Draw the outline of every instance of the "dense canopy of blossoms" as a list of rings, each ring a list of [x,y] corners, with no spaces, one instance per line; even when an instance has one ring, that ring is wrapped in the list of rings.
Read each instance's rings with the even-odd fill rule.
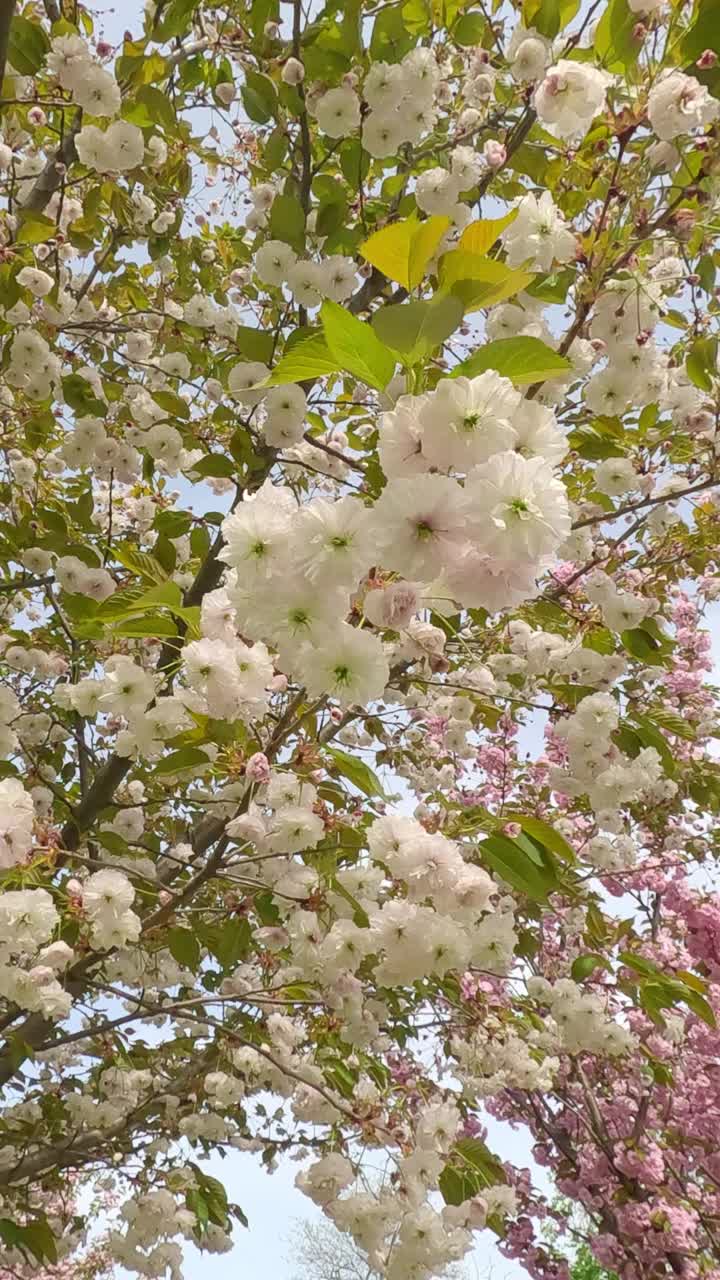
[[[538,1178],[486,1144],[489,1114],[523,1129],[563,1197],[581,1208],[595,1257],[624,1280],[720,1280],[720,943],[718,707],[707,627],[720,592],[716,247],[720,206],[720,12],[714,0],[318,0],[150,0],[118,48],[104,38],[100,7],[71,0],[0,0],[0,1275],[84,1275],[115,1265],[137,1276],[181,1278],[184,1242],[225,1252],[245,1216],[202,1159],[232,1149],[298,1161],[298,1185],[390,1280],[429,1280],[469,1253],[485,1230],[537,1280],[566,1278]],[[117,1205],[106,1240],[87,1253],[88,1195]],[[391,1172],[378,1191],[363,1169],[381,1158]]]

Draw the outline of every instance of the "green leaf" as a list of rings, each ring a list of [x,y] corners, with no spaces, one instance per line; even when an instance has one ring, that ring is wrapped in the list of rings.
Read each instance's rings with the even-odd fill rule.
[[[471,254],[459,248],[443,255],[440,264],[440,282],[443,289],[451,292],[462,300],[466,311],[472,311],[491,306],[522,291],[534,278],[533,273],[507,267],[502,263],[481,255]]]
[[[335,303],[326,299],[321,306],[320,315],[326,342],[331,354],[338,362],[341,368],[377,390],[383,390],[393,376],[396,363],[396,356],[377,339],[372,328]]]
[[[679,714],[668,711],[664,708],[648,707],[647,716],[650,720],[671,733],[690,741],[695,741],[696,733],[692,724],[687,721]]]
[[[479,1194],[489,1186],[507,1183],[507,1177],[503,1165],[479,1138],[461,1138],[452,1148],[448,1161],[439,1178],[439,1188],[446,1204],[458,1205]]]
[[[182,593],[177,583],[170,581],[164,581],[146,591],[140,586],[129,587],[117,592],[99,605],[95,616],[100,620],[109,622],[118,621],[146,611],[151,606],[164,605],[171,608],[182,604]]]
[[[185,421],[190,418],[190,408],[185,400],[174,392],[167,390],[154,390],[152,394],[152,398],[165,413],[171,417],[178,417]]]
[[[167,775],[172,774],[201,765],[207,766],[210,762],[206,753],[198,747],[187,746],[174,751],[154,765],[154,772],[159,775]]]
[[[176,636],[177,628],[172,620],[162,615],[145,614],[141,617],[130,618],[113,626],[112,635],[132,637],[155,637],[153,638]]]
[[[412,301],[380,308],[372,317],[372,327],[385,345],[400,353],[405,363],[411,364],[426,357],[438,347],[460,326],[463,316],[463,307],[459,299],[448,295],[436,295],[431,301]]]
[[[342,172],[352,191],[357,191],[367,175],[370,165],[370,158],[358,139],[345,139],[339,150],[339,159]]]
[[[164,41],[176,36],[182,36],[188,34],[191,28],[191,16],[200,7],[199,0],[171,0],[160,23],[155,27],[153,38],[157,41]]]
[[[196,970],[199,964],[201,952],[200,944],[197,937],[191,930],[178,926],[170,929],[168,934],[167,943],[169,951],[178,964]]]
[[[41,243],[55,236],[57,229],[55,221],[43,214],[30,211],[23,212],[21,208],[19,212],[20,224],[16,236],[16,243],[36,244]]]
[[[627,0],[610,0],[596,27],[593,40],[594,52],[608,71],[615,72],[626,72],[636,63],[642,44],[642,39],[637,39],[633,34],[638,22],[637,15],[630,8]]]
[[[682,55],[688,62],[693,62],[707,49],[720,54],[720,0],[697,0],[694,9],[695,20],[684,35],[681,45]],[[695,67],[692,72],[697,73]]]
[[[180,538],[189,532],[192,526],[192,518],[189,513],[177,510],[167,509],[157,513],[154,522],[154,527],[161,535],[173,539]]]
[[[132,856],[132,852],[126,840],[113,830],[101,829],[98,834],[97,838],[100,844],[111,853],[114,857],[125,858]]]
[[[274,341],[272,332],[257,329],[250,326],[238,326],[235,335],[235,341],[239,352],[249,360],[269,364],[273,354]]]
[[[460,236],[459,248],[465,252],[475,255],[485,255],[488,251],[496,243],[504,229],[516,219],[518,211],[515,207],[505,215],[496,219],[481,219],[468,224]]]
[[[718,340],[717,336],[696,339],[689,351],[686,361],[686,368],[688,376],[695,385],[704,391],[711,392],[713,388],[713,384],[718,374]]]
[[[474,377],[488,369],[492,369],[511,380],[517,386],[536,383],[566,375],[573,367],[570,361],[553,350],[540,340],[534,337],[521,335],[516,337],[499,339],[485,345],[467,359],[450,371],[450,377],[459,376]]]
[[[41,24],[16,15],[11,21],[7,52],[7,60],[16,71],[25,76],[34,76],[40,69],[50,48],[50,43],[46,33]]]
[[[646,717],[634,712],[632,718],[632,726],[640,739],[643,746],[655,748],[662,762],[665,772],[672,776],[675,772],[675,759],[671,748],[667,740],[659,729]]]
[[[10,1219],[0,1219],[0,1238],[7,1247],[20,1250],[27,1259],[29,1253],[41,1264],[45,1262],[56,1263],[58,1258],[56,1241],[45,1216],[21,1224]],[[23,1052],[23,1058],[27,1055]]]
[[[321,335],[317,334],[293,345],[290,351],[282,356],[264,385],[273,386],[301,382],[337,373],[341,367],[338,359],[331,355],[328,345]]]
[[[575,959],[571,967],[571,976],[575,982],[579,982],[583,981],[591,975],[596,969],[600,968],[609,969],[609,964],[607,958],[598,953],[584,953]]]
[[[414,217],[393,223],[370,236],[360,247],[360,253],[373,265],[385,275],[409,290],[415,288],[423,279],[427,265],[435,253],[442,238],[450,225],[450,218],[437,216],[420,222]]]
[[[162,583],[166,581],[167,575],[162,566],[153,556],[148,553],[140,551],[133,543],[119,543],[113,547],[113,559],[126,568],[151,583]]]
[[[284,194],[280,194],[275,197],[271,208],[269,223],[269,236],[289,244],[299,253],[304,252],[305,244],[305,213],[298,198]]]
[[[237,466],[233,460],[221,454],[209,454],[192,464],[191,470],[193,474],[204,478],[233,478],[237,472]]]
[[[385,6],[375,19],[370,44],[370,58],[376,62],[398,63],[416,43],[414,36],[407,29],[404,22],[401,4]]]
[[[622,645],[634,657],[650,665],[663,665],[664,660],[662,643],[643,626],[622,631],[620,638]]]
[[[172,131],[178,126],[172,98],[161,90],[151,85],[142,85],[138,90],[136,95],[137,101],[147,108],[151,123],[159,123],[165,130]]]
[[[522,830],[530,836],[543,847],[556,855],[563,861],[572,864],[577,860],[573,849],[561,834],[550,824],[536,817],[513,812],[503,812],[503,822],[514,822],[521,826]]]
[[[363,760],[336,747],[327,747],[327,752],[331,756],[337,771],[355,787],[369,797],[376,796],[385,800],[385,793],[381,783],[377,776],[373,771]]]
[[[512,887],[536,901],[546,901],[549,895],[561,887],[551,853],[546,853],[540,865],[517,841],[502,835],[492,835],[483,840],[478,846],[478,851],[482,859],[489,864],[491,869]]]
[[[487,29],[487,20],[480,11],[471,11],[459,17],[453,28],[453,36],[456,43],[461,46],[468,47],[479,45]]]
[[[71,374],[62,378],[63,398],[74,412],[82,416],[100,416],[104,418],[106,411],[106,405],[96,397],[90,382],[80,374]]]
[[[241,98],[247,114],[252,121],[259,124],[266,124],[277,112],[277,92],[271,79],[267,76],[246,68],[245,75],[245,84],[241,90]]]
[[[346,888],[343,884],[334,877],[330,877],[330,886],[332,890],[345,900],[353,907],[353,920],[357,927],[362,928],[370,928],[370,921],[368,915],[357,900]]]
[[[234,969],[240,961],[248,955],[252,941],[252,932],[249,922],[244,918],[227,919],[208,944],[208,948],[225,969]]]
[[[580,0],[525,0],[522,7],[523,19],[523,25],[527,28],[533,28],[548,39],[552,39],[573,19],[580,7]]]

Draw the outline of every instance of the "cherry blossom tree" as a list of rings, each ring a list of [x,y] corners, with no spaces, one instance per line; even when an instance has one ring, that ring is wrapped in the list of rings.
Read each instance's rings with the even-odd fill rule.
[[[118,1202],[98,1265],[179,1280],[185,1242],[224,1252],[243,1223],[242,1190],[208,1175],[206,1155],[249,1150],[268,1168],[294,1158],[300,1186],[375,1272],[392,1280],[429,1280],[464,1260],[486,1231],[537,1280],[566,1280],[569,1262],[546,1229],[559,1215],[533,1176],[488,1143],[488,1115],[522,1129],[561,1193],[582,1214],[592,1258],[623,1280],[720,1280],[720,959],[718,706],[708,632],[720,586],[717,489],[720,16],[715,0],[504,0],[150,0],[118,48],[103,38],[101,6],[70,0],[0,0],[0,999],[0,1267],[10,1275],[82,1273],[88,1210],[56,1211],[69,1187]],[[379,1155],[391,1172],[378,1190],[366,1170]]]

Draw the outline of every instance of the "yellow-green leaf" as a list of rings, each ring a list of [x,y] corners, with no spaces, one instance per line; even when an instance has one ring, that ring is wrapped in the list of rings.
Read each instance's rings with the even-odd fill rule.
[[[440,267],[440,281],[442,288],[461,298],[467,312],[487,307],[518,294],[534,279],[534,273],[509,268],[502,263],[481,255],[472,254],[458,248],[442,256]]]
[[[504,229],[512,223],[517,216],[517,209],[511,209],[509,213],[500,218],[494,219],[480,219],[469,224],[462,233],[459,242],[459,248],[463,251],[477,255],[484,255],[496,242]]]
[[[368,238],[360,247],[360,252],[368,261],[390,279],[394,280],[408,290],[414,288],[422,281],[428,264],[435,253],[442,238],[451,224],[449,218],[437,216],[422,222],[413,217],[386,226]]]

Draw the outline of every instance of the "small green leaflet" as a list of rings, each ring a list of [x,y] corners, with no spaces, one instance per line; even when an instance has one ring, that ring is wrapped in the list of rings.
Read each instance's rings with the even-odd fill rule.
[[[363,760],[335,747],[329,747],[325,749],[333,760],[338,772],[359,790],[369,797],[385,798],[385,793],[379,779],[373,771]]]

